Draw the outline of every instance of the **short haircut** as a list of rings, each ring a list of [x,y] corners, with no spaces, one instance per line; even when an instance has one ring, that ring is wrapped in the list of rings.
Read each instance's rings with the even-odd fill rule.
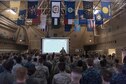
[[[108,70],[103,70],[102,73],[103,80],[107,82],[110,82],[112,76],[112,72]]]
[[[16,79],[20,80],[24,80],[26,78],[27,74],[27,69],[25,67],[21,67],[17,69],[16,72]]]
[[[29,57],[26,59],[30,62],[32,59],[33,58]]]
[[[93,58],[88,58],[87,61],[87,65],[89,66],[93,66],[94,65],[93,60]]]
[[[61,71],[65,71],[65,63],[64,62],[60,62],[58,65],[59,70]]]
[[[18,63],[21,63],[22,62],[22,58],[18,56],[16,59],[17,64]]]
[[[62,55],[59,59],[60,62],[65,62],[65,57],[63,56]]]
[[[115,61],[114,59],[115,63],[119,63],[119,59],[115,59]]]
[[[44,61],[42,57],[39,58],[39,63],[43,63],[43,61]]]
[[[101,62],[100,60],[100,66],[102,67],[106,67],[107,63],[107,61],[106,60],[102,60]]]
[[[34,58],[33,61],[36,62],[37,62],[37,58]]]
[[[123,60],[123,63],[126,64],[126,55]]]
[[[2,66],[8,71],[11,71],[14,64],[14,61],[12,60],[8,60],[4,62]]]
[[[84,66],[83,65],[83,61],[81,60],[80,60],[77,62],[77,66],[80,67]]]
[[[44,54],[42,55],[43,61],[46,61],[46,56],[47,58],[46,54]]]
[[[36,65],[32,64],[29,66],[24,66],[26,67],[28,71],[28,75],[30,76],[34,74],[36,70],[35,66]]]
[[[82,69],[79,67],[74,67],[72,70],[72,72],[80,74],[82,74]]]

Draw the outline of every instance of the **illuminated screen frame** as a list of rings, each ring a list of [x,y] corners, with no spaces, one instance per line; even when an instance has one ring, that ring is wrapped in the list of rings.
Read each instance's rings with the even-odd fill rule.
[[[47,52],[43,52],[43,47],[44,49],[43,45],[45,45],[43,43],[44,39],[51,39],[49,40],[54,39],[62,39],[67,40],[67,49],[66,53],[69,54],[69,47],[70,49],[69,42],[69,37],[52,37],[50,38],[41,38],[41,53],[44,54],[49,53],[47,54],[52,54],[54,52],[51,53]],[[60,54],[60,51],[59,53],[55,52],[56,54]]]

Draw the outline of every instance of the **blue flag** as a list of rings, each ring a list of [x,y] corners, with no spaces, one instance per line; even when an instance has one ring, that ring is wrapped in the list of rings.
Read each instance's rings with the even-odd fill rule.
[[[95,27],[95,20],[91,19],[87,20],[88,25],[87,23],[87,31],[89,32],[93,32],[93,31]]]
[[[67,19],[74,19],[75,17],[75,1],[65,1],[66,8],[66,12],[65,17]]]
[[[50,0],[53,1],[62,1],[60,0]]]
[[[79,32],[81,31],[80,24],[79,26],[79,21],[78,20],[74,20],[75,28],[74,26],[74,31]]]
[[[96,15],[95,13],[95,24],[99,25],[103,24],[103,18],[100,10]]]
[[[84,14],[84,18],[89,19],[93,19],[93,2],[85,1],[83,1],[83,6]]]
[[[72,28],[72,25],[65,24],[65,32],[70,32],[71,28]]]
[[[87,21],[85,17],[84,19],[84,10],[78,10],[79,20],[79,24],[87,24]]]
[[[101,0],[101,2],[110,2],[112,0]]]
[[[25,20],[26,14],[26,10],[20,10],[19,13],[19,17],[17,21],[17,25],[25,25]]]
[[[111,3],[109,2],[101,2],[102,12],[102,13],[103,18],[107,18],[105,19],[111,18]]]
[[[28,1],[28,17],[26,18],[33,19],[37,18],[37,11],[38,1]]]

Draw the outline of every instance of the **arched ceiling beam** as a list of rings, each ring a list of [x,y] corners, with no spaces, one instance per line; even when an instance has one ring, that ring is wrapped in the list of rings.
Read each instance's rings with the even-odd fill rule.
[[[17,30],[12,28],[14,27],[10,27],[10,26],[5,24],[5,23],[0,22],[0,25],[2,25],[6,26],[9,30],[13,30],[15,33],[16,31]]]
[[[9,31],[16,32],[16,31],[0,23],[0,28],[3,28]]]

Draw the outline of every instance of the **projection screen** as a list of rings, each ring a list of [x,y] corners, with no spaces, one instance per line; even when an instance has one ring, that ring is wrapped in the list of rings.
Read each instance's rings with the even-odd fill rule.
[[[69,38],[42,38],[41,42],[41,46],[42,50],[41,48],[43,54],[48,53],[49,53],[49,54],[54,52],[55,53],[60,53],[60,51],[64,46],[64,48],[67,54],[68,52],[69,54]]]

